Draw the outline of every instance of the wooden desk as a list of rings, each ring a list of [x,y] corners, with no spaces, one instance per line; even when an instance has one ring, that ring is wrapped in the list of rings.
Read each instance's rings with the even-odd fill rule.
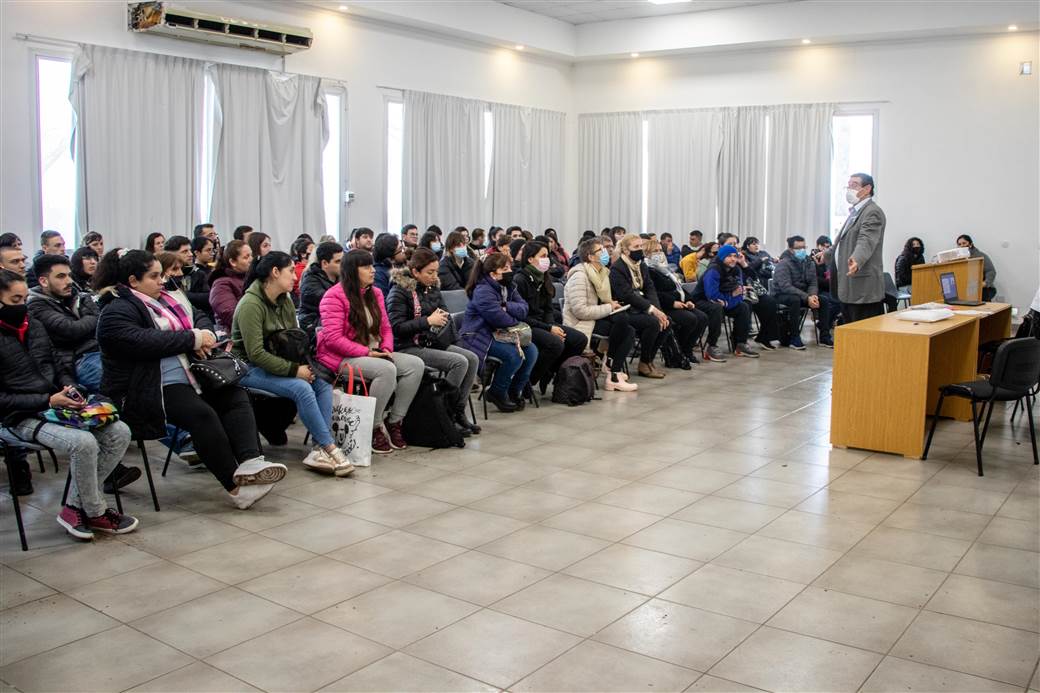
[[[1010,336],[1011,305],[988,303],[971,310],[990,311],[986,316],[959,315],[936,323],[916,323],[900,320],[892,313],[838,327],[835,331],[830,441],[833,445],[894,453],[919,459],[923,451],[926,416],[934,413],[940,385],[977,379],[977,351],[980,343]],[[960,398],[949,398],[944,402],[942,414],[962,421],[971,419],[970,403]]]
[[[940,302],[944,301],[940,281],[940,274],[953,271],[957,283],[959,298],[963,300],[981,301],[984,271],[984,262],[982,258],[967,258],[943,263],[915,265],[912,269],[911,304],[916,305],[931,302]]]

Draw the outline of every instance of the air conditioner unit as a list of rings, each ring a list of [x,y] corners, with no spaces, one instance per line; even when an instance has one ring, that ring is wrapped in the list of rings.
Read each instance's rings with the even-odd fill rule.
[[[208,14],[163,2],[153,1],[128,4],[128,30],[143,32],[208,43],[260,50],[281,55],[291,54],[309,48],[314,40],[311,31],[305,28],[273,24],[262,24],[241,19]]]

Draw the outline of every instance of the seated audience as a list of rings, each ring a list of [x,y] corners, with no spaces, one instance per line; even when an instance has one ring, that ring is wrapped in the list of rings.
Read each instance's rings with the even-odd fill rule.
[[[471,235],[471,240],[469,244],[470,255],[474,258],[478,258],[483,255],[486,249],[486,233],[484,229],[480,228],[474,228]]]
[[[766,265],[759,256],[753,254],[761,251],[748,250],[758,247],[757,240],[752,237],[745,242],[742,252],[736,257],[742,270],[745,287],[744,299],[758,319],[759,327],[755,340],[764,350],[774,351],[778,348],[772,342],[780,340],[779,311],[776,299],[769,293],[768,282],[760,273]],[[725,244],[736,245],[736,236],[729,234],[726,239]]]
[[[556,317],[553,304],[556,290],[548,273],[550,261],[548,247],[537,241],[526,243],[521,252],[521,266],[514,276],[515,289],[528,305],[528,313],[525,322],[531,327],[533,343],[538,347],[538,358],[530,376],[531,385],[537,385],[543,395],[565,359],[583,354],[588,345],[588,339],[580,330],[562,325]]]
[[[437,254],[438,258],[442,257],[443,245],[440,239],[440,235],[431,231],[427,231],[422,236],[419,241],[418,247],[426,248]]]
[[[445,251],[439,265],[440,288],[445,291],[452,290],[464,290],[475,265],[474,260],[470,257],[469,250],[464,234],[457,229],[446,236]]]
[[[241,382],[244,387],[266,391],[294,402],[302,422],[316,445],[302,462],[306,467],[319,472],[345,477],[355,469],[343,451],[336,446],[330,427],[332,414],[332,385],[316,376],[308,363],[302,363],[271,351],[268,338],[274,333],[298,327],[294,306],[289,295],[295,279],[291,257],[282,251],[273,251],[252,263],[244,294],[235,312],[231,334],[234,354],[251,365]]]
[[[40,250],[33,256],[33,260],[44,255],[58,255],[62,256],[66,255],[65,248],[65,241],[59,232],[52,230],[44,230],[40,236]],[[37,279],[30,263],[26,263],[27,267],[26,274],[26,282],[31,289],[37,285]]]
[[[508,413],[524,408],[524,393],[538,357],[538,350],[534,342],[522,347],[518,343],[498,341],[494,334],[500,330],[505,333],[526,319],[529,309],[514,286],[511,258],[505,253],[494,253],[476,265],[465,290],[470,299],[463,320],[461,345],[477,355],[480,365],[480,372],[484,371],[488,355],[501,361],[484,396],[500,411]]]
[[[508,227],[505,231],[505,235],[509,237],[510,241],[515,240],[523,240],[523,231],[521,227],[515,225]]]
[[[660,307],[671,321],[673,330],[681,352],[692,363],[698,363],[696,346],[708,325],[708,316],[696,308],[694,303],[687,297],[679,279],[670,269],[666,254],[656,240],[645,241],[646,263],[649,269],[649,275],[657,295]]]
[[[820,293],[831,294],[830,280],[829,271],[826,259],[826,251],[831,248],[831,238],[825,235],[820,235],[816,241],[816,247],[811,251],[810,256],[816,267],[818,288]],[[840,302],[838,309],[840,312]]]
[[[248,243],[249,238],[254,231],[252,226],[246,225],[240,225],[233,230],[233,240],[239,240]]]
[[[385,232],[377,238],[374,245],[373,254],[375,273],[375,286],[383,293],[384,297],[388,295],[391,287],[391,273],[394,268],[404,263],[404,246],[396,236]]]
[[[93,232],[89,232],[81,239],[81,248],[89,247],[93,250],[99,260],[104,254],[104,241],[101,233],[95,231]]]
[[[419,239],[419,232],[417,226],[413,224],[406,224],[401,231],[401,239],[406,248],[414,249],[414,248],[418,247]]]
[[[694,252],[683,256],[680,262],[680,270],[687,282],[692,282],[699,281],[716,256],[719,244],[713,241],[703,244]]]
[[[923,241],[917,237],[910,237],[906,242],[903,249],[895,262],[894,280],[897,288],[908,290],[912,283],[912,267],[916,265],[925,264],[924,249]]]
[[[661,334],[670,324],[669,318],[659,307],[657,295],[644,259],[643,245],[646,241],[636,235],[625,235],[618,244],[616,259],[610,270],[610,280],[612,295],[623,306],[628,305],[628,321],[640,337],[640,358],[637,372],[640,376],[658,379],[663,378],[665,374],[653,364],[660,345]]]
[[[71,275],[76,289],[82,293],[93,295],[93,291],[91,287],[91,282],[99,261],[99,256],[91,246],[85,246],[76,250],[70,259]]]
[[[570,265],[570,257],[560,242],[557,233],[555,229],[550,228],[545,230],[544,235],[550,240],[549,247],[549,251],[550,259],[554,260],[555,264],[563,268],[568,268]]]
[[[209,223],[204,223],[195,226],[193,231],[192,246],[193,250],[196,254],[196,263],[207,270],[207,272],[212,271],[216,264],[217,260],[221,254],[222,248],[220,239],[213,225]],[[196,243],[202,238],[208,238],[212,243],[212,247],[207,256],[209,258],[204,260],[198,252],[204,247]]]
[[[286,466],[265,461],[259,450],[253,412],[247,393],[237,385],[203,390],[190,369],[190,358],[205,358],[217,344],[208,316],[199,311],[186,311],[182,304],[163,290],[160,264],[148,251],[115,249],[104,255],[95,278],[102,310],[98,325],[98,339],[102,353],[103,371],[101,393],[114,402],[136,439],[152,440],[165,436],[167,422],[190,434],[201,461],[223,486],[231,503],[239,509],[246,509],[265,496],[286,473]]]
[[[748,269],[752,271],[763,284],[767,286],[768,280],[772,278],[775,264],[778,260],[773,258],[768,252],[761,248],[759,241],[756,237],[750,236],[744,240],[741,247],[744,255],[748,263]]]
[[[425,369],[422,359],[412,354],[394,351],[394,339],[382,292],[374,286],[375,274],[372,255],[368,251],[354,250],[344,255],[339,282],[326,293],[320,304],[322,329],[318,334],[317,358],[326,367],[338,373],[348,365],[362,372],[367,382],[370,395],[376,399],[372,444],[373,452],[383,454],[408,447],[403,435],[403,420],[420,385]],[[387,414],[386,410],[393,395],[393,405]]]
[[[18,235],[10,232],[6,232],[1,234],[0,235],[0,248],[13,248],[22,249],[22,241]]]
[[[982,301],[990,301],[996,296],[995,281],[996,273],[995,266],[987,254],[975,247],[972,237],[966,234],[961,234],[956,240],[958,247],[968,248],[970,252],[970,257],[975,258],[981,257],[984,263],[983,268],[983,278]]]
[[[671,233],[666,232],[661,234],[660,241],[662,247],[662,251],[665,255],[668,265],[674,268],[678,268],[682,255],[680,249],[675,244]]]
[[[627,231],[624,227],[620,226],[615,226],[610,229],[610,235],[616,247],[624,236],[627,235]]]
[[[138,520],[109,508],[101,490],[103,480],[111,474],[124,456],[132,434],[126,423],[118,421],[88,431],[40,420],[40,413],[52,408],[77,410],[84,406],[85,394],[77,391],[74,373],[65,366],[67,362],[56,357],[46,331],[38,320],[28,313],[26,302],[28,288],[24,278],[6,270],[0,270],[0,415],[5,427],[17,438],[42,444],[69,458],[70,478],[66,502],[56,520],[73,537],[86,540],[94,539],[94,533],[125,534],[137,528]]]
[[[315,247],[315,243],[309,236],[304,234],[297,238],[293,243],[291,249],[291,254],[294,264],[294,272],[296,279],[292,293],[294,297],[299,297],[299,286],[303,272],[305,271],[309,264],[311,256]]]
[[[342,246],[334,240],[320,243],[315,252],[315,259],[304,274],[301,283],[301,300],[298,313],[300,327],[313,338],[320,323],[319,305],[324,295],[339,279],[341,262],[344,254]]]
[[[210,288],[208,279],[209,271],[204,267],[197,267],[195,263],[195,255],[192,249],[192,242],[186,236],[172,236],[164,244],[165,251],[176,255],[179,259],[180,263],[178,279],[173,282],[194,307],[205,313],[210,314],[211,310],[209,299]],[[202,238],[201,243],[211,246],[212,242],[207,238]]]
[[[725,314],[733,319],[732,338],[735,345],[734,355],[758,359],[759,353],[748,344],[751,324],[751,309],[744,299],[745,288],[742,272],[738,264],[739,249],[732,245],[723,245],[714,260],[695,287],[693,298],[698,309],[710,315],[713,304],[721,307]],[[705,360],[720,361],[725,360],[716,343],[722,329],[715,327],[715,321],[710,321],[704,354]]]
[[[273,250],[273,247],[269,236],[265,233],[253,231],[249,233],[247,244],[251,251],[251,255],[254,260],[261,258]]]
[[[350,239],[350,248],[371,252],[374,246],[374,233],[371,228],[361,227],[354,230]]]
[[[185,273],[187,284],[192,292],[200,293],[205,292],[204,305],[200,296],[198,306],[205,305],[204,311],[212,312],[209,302],[209,294],[211,278],[211,273],[216,263],[218,246],[210,237],[202,236],[192,240],[191,247],[193,262],[185,267]]]
[[[520,258],[524,245],[528,242],[522,237],[510,241],[507,253],[514,263],[512,268],[514,272],[520,270]]]
[[[5,247],[0,247],[0,269],[5,269],[13,272],[25,278],[27,272],[26,263],[26,257],[20,247],[7,246]]]
[[[772,292],[778,303],[787,307],[787,321],[785,333],[779,338],[782,345],[798,350],[805,348],[800,335],[799,326],[802,308],[807,307],[818,312],[819,335],[818,342],[821,346],[833,348],[831,330],[837,306],[832,296],[819,292],[815,262],[809,261],[804,238],[798,235],[787,238],[788,248],[781,256],[773,277]]]
[[[532,241],[543,245],[547,247],[548,251],[549,268],[548,273],[550,277],[550,283],[563,280],[568,268],[567,262],[561,263],[553,250],[561,250],[560,246],[554,241],[552,237],[545,235],[541,235],[533,237]]]
[[[147,235],[143,245],[143,249],[151,253],[156,254],[163,252],[166,239],[163,233],[154,232]]]
[[[448,383],[458,391],[458,399],[452,403],[452,417],[463,436],[482,431],[479,426],[469,421],[467,407],[470,393],[478,371],[478,359],[474,353],[455,344],[457,334],[438,285],[439,261],[429,249],[417,249],[409,260],[407,267],[395,269],[391,274],[392,287],[386,299],[386,310],[393,334],[395,351],[420,357],[425,365],[443,372]]]
[[[683,258],[690,254],[695,253],[699,250],[703,243],[703,233],[699,230],[694,230],[689,233],[688,244],[684,245],[680,251]]]
[[[224,334],[230,333],[232,321],[236,307],[243,294],[245,280],[253,259],[252,251],[245,242],[236,239],[226,245],[216,267],[210,275],[210,292],[209,299],[218,331]]]

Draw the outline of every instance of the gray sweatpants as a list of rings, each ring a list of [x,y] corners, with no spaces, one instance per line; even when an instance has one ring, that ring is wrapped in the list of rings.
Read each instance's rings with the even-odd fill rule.
[[[368,387],[370,396],[376,397],[376,408],[373,426],[379,426],[383,421],[384,413],[391,396],[396,393],[393,406],[387,418],[386,423],[396,423],[403,420],[413,399],[419,388],[425,369],[424,363],[418,356],[401,352],[394,352],[392,361],[383,358],[365,357],[343,359],[356,369],[360,368]]]
[[[451,345],[445,350],[417,347],[408,347],[401,350],[405,353],[416,355],[428,366],[439,370],[443,372],[447,381],[454,387],[459,390],[459,399],[456,405],[467,401],[478,371],[479,361],[474,353],[464,348],[455,345]]]

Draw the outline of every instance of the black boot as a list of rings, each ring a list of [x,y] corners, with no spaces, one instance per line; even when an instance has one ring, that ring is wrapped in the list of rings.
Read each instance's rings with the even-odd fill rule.
[[[454,420],[458,425],[464,428],[471,434],[480,434],[482,430],[480,426],[475,423],[470,423],[468,415],[465,401],[458,405],[455,411]]]
[[[485,392],[484,397],[486,401],[494,405],[500,412],[509,413],[517,411],[517,404],[512,401],[508,395],[499,395],[489,389]]]
[[[517,393],[510,392],[509,397],[515,405],[517,411],[523,411],[526,406],[526,399],[523,392]]]

